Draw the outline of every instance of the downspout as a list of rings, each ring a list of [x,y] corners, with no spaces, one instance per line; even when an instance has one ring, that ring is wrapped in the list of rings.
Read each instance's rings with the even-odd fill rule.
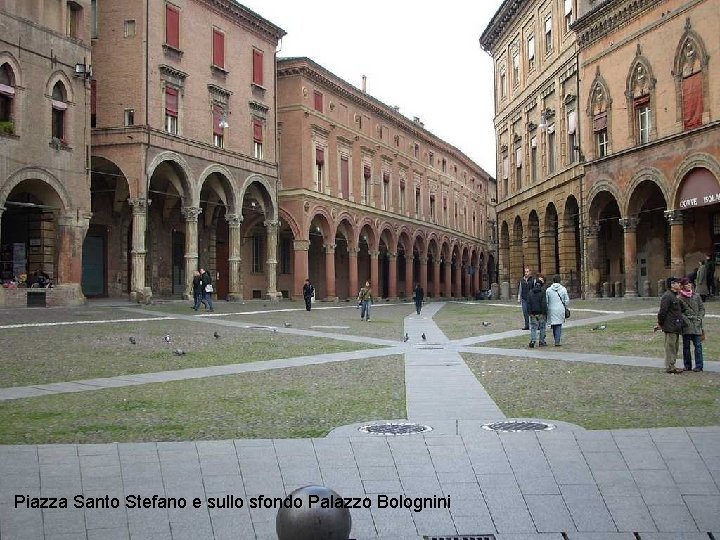
[[[144,278],[143,289],[143,300],[145,301],[144,297],[145,289],[147,288],[148,278],[146,271],[148,267],[148,260],[150,252],[149,245],[149,208],[150,204],[149,193],[149,179],[146,168],[150,144],[149,105],[149,6],[150,0],[145,0],[146,8],[146,16],[144,32],[145,36],[145,78],[144,82],[145,88],[145,128],[146,140],[144,152],[143,169],[142,173],[145,181],[145,228],[144,249],[145,253],[143,274]]]
[[[580,128],[581,123],[580,104],[580,70],[579,51],[577,51],[575,57],[577,73],[576,82],[577,109],[576,118],[576,130],[578,134],[577,140],[579,164],[582,166],[583,174],[578,175],[580,200],[579,203],[579,241],[581,266],[580,279],[580,292],[581,298],[586,299],[587,269],[587,251],[585,243],[584,218],[584,195],[583,197],[585,158],[582,149],[582,131]],[[577,41],[575,45],[577,48]]]

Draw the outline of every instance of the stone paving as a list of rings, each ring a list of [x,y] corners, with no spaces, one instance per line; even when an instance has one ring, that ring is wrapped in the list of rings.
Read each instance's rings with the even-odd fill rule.
[[[386,348],[230,366],[204,368],[0,390],[0,400],[215,375],[405,353],[406,368],[407,420],[431,426],[433,431],[414,435],[382,436],[363,434],[354,426],[340,427],[321,439],[211,441],[125,444],[0,446],[0,539],[274,539],[276,509],[263,504],[306,484],[323,484],[370,507],[351,510],[353,522],[351,538],[394,540],[460,536],[516,540],[705,540],[720,539],[720,427],[591,431],[546,419],[558,427],[552,431],[499,433],[482,429],[483,424],[507,419],[460,358],[460,352],[661,367],[662,360],[533,350],[513,350],[471,346],[487,339],[448,340],[431,319],[442,303],[433,303],[405,318],[406,343],[375,340]],[[31,508],[36,503],[50,504],[54,498],[67,499],[68,508]],[[367,338],[314,332],[325,337],[367,342]],[[589,324],[614,317],[610,315],[571,324]],[[215,317],[213,324],[243,324]],[[288,328],[277,330],[308,335],[309,331]],[[158,500],[185,507],[160,508]],[[720,366],[708,362],[706,371],[720,371]],[[431,508],[448,499],[450,508]],[[415,512],[411,505],[425,503]]]

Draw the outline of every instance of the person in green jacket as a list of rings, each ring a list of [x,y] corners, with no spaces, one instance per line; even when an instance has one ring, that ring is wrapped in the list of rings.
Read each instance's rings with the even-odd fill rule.
[[[680,293],[678,297],[684,308],[683,313],[684,326],[682,331],[683,339],[683,357],[684,367],[686,371],[700,372],[703,371],[703,355],[702,338],[704,334],[703,323],[703,319],[705,315],[705,307],[703,302],[699,295],[693,291],[692,284],[688,278],[682,278]],[[691,347],[691,341],[694,347],[695,369],[692,368]]]
[[[361,304],[361,320],[370,321],[370,310],[373,298],[372,295],[372,291],[370,281],[368,280],[359,292],[358,296],[358,300]]]

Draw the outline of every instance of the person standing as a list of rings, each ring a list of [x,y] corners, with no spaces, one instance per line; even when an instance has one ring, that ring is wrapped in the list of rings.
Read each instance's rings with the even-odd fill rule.
[[[531,274],[530,269],[526,267],[524,270],[524,274],[520,281],[518,289],[518,300],[521,304],[524,320],[524,325],[523,330],[529,330],[529,315],[527,305],[528,294],[533,288],[535,280]]]
[[[368,280],[359,292],[358,299],[361,303],[361,321],[365,320],[370,323],[370,310],[372,302],[372,293],[370,281]]]
[[[677,368],[675,366],[679,345],[679,337],[683,330],[682,307],[678,298],[678,292],[680,289],[680,281],[674,277],[669,277],[666,282],[667,289],[661,298],[659,310],[657,316],[658,326],[663,330],[665,337],[664,343],[665,355],[665,369],[667,373],[674,374],[679,374],[683,372],[683,369]]]
[[[528,306],[530,329],[530,337],[529,348],[535,347],[536,337],[539,337],[538,346],[546,346],[546,327],[547,303],[546,292],[544,288],[544,278],[538,277],[535,282],[533,288],[528,295]]]
[[[701,260],[698,268],[696,280],[696,287],[695,292],[700,296],[703,301],[705,301],[709,293],[708,282],[708,265],[705,260]]]
[[[203,268],[201,268],[200,271],[201,282],[202,286],[201,291],[201,300],[212,313],[214,311],[212,299],[213,291],[212,279],[209,273]]]
[[[420,284],[421,283],[417,283],[413,293],[413,297],[417,314],[420,315],[423,303],[424,297],[424,291]]]
[[[703,324],[703,319],[705,315],[705,307],[703,302],[699,295],[694,292],[690,280],[682,277],[679,298],[684,308],[684,319],[685,325],[682,330],[683,344],[683,356],[684,370],[689,371],[699,372],[703,371],[703,350],[702,346]],[[695,369],[692,368],[692,360],[690,347],[691,341],[694,347]]]
[[[705,265],[707,269],[706,274],[706,278],[707,284],[709,291],[709,296],[715,296],[715,277],[714,275],[715,271],[715,267],[714,254],[706,257]]]
[[[192,308],[196,311],[198,311],[200,304],[203,303],[207,309],[207,304],[202,295],[203,286],[200,272],[195,269],[192,283],[193,295],[194,303]]]
[[[553,332],[554,344],[556,347],[561,346],[562,326],[565,321],[565,310],[570,301],[567,289],[561,284],[559,275],[553,275],[553,282],[546,290],[547,316]]]
[[[312,299],[315,293],[315,289],[308,278],[306,278],[303,288],[303,295],[305,306],[307,311],[311,311]]]

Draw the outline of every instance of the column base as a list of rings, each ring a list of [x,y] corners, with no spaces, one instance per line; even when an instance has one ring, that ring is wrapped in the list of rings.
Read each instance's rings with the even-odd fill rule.
[[[274,291],[276,292],[268,292],[266,295],[268,300],[274,302],[279,302],[282,298],[282,293],[278,291]]]
[[[623,296],[625,298],[634,298],[639,297],[638,293],[635,291],[627,290]]]
[[[152,303],[152,291],[150,287],[145,287],[141,290],[137,291],[133,291],[129,293],[129,297],[131,302],[135,302],[139,304],[143,304],[148,305]]]
[[[336,296],[329,296],[322,299],[323,302],[331,302],[335,303],[339,302],[339,298]]]
[[[229,293],[228,296],[227,301],[230,302],[244,302],[244,298],[242,294],[240,293]]]

